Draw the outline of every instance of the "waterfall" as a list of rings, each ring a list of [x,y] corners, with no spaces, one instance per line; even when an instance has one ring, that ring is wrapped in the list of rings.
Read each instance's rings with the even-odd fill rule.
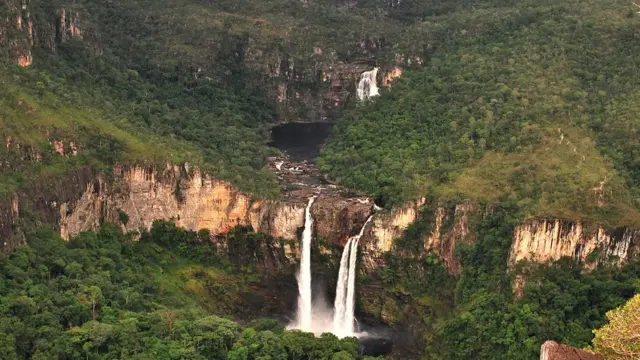
[[[347,242],[343,251],[341,258],[336,291],[336,296],[334,304],[334,312],[333,333],[340,336],[344,330],[344,322],[346,306],[346,296],[348,277],[348,269],[349,255],[352,241],[351,237]]]
[[[347,334],[353,334],[354,326],[354,316],[355,304],[354,300],[355,294],[355,284],[356,270],[357,250],[359,238],[354,240],[351,244],[350,259],[349,270],[348,285],[346,303],[345,307],[344,328],[344,332]]]
[[[298,275],[298,283],[299,293],[297,315],[297,323],[296,328],[308,332],[312,332],[312,305],[311,282],[311,244],[313,221],[311,213],[311,207],[316,197],[311,197],[305,211],[305,225],[302,237],[302,246],[300,267]]]
[[[334,309],[334,314],[333,333],[339,337],[352,336],[355,334],[354,330],[355,316],[354,318],[355,302],[355,284],[357,256],[357,250],[360,239],[363,235],[366,227],[372,219],[370,216],[361,229],[359,234],[349,239],[343,251],[340,264]]]
[[[358,100],[362,101],[367,100],[371,97],[379,95],[377,84],[377,73],[379,69],[377,67],[372,70],[364,72],[361,74],[357,89],[357,94]]]

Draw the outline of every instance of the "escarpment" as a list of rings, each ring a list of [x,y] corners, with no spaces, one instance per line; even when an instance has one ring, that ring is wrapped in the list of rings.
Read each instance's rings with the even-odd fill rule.
[[[115,167],[109,181],[105,175],[82,169],[30,185],[27,189],[0,202],[0,230],[3,236],[2,251],[9,251],[22,241],[21,224],[36,221],[54,225],[65,240],[83,231],[95,230],[104,222],[116,223],[125,231],[148,230],[157,219],[173,220],[179,226],[192,230],[208,229],[213,235],[226,233],[236,226],[250,226],[256,231],[287,240],[297,240],[300,229],[304,226],[304,211],[309,195],[318,197],[312,209],[315,235],[328,244],[343,245],[349,237],[357,233],[373,211],[373,204],[370,199],[359,197],[343,197],[334,192],[310,191],[290,194],[279,200],[254,199],[228,183],[204,174],[198,169],[187,166],[169,165],[162,169],[145,166],[130,166],[120,165]],[[428,227],[422,236],[422,246],[419,254],[436,253],[452,274],[459,274],[461,267],[454,250],[459,244],[475,242],[476,231],[473,221],[488,210],[470,202],[451,205],[427,204],[425,198],[385,212],[376,213],[371,224],[365,231],[363,238],[363,264],[368,270],[383,265],[382,254],[394,250],[394,240],[403,236],[409,227],[418,222],[428,222]],[[638,254],[640,246],[640,230],[627,228],[613,229],[597,228],[588,232],[580,222],[541,219],[528,221],[515,227],[509,255],[509,265],[513,266],[520,260],[546,262],[568,257],[583,263],[588,269],[600,264],[620,265]]]
[[[289,196],[279,201],[254,199],[228,183],[203,174],[199,169],[172,165],[161,170],[145,166],[127,166],[121,165],[114,168],[112,181],[107,181],[105,174],[94,174],[87,170],[76,171],[48,183],[33,184],[30,189],[2,202],[2,214],[0,226],[10,240],[20,233],[19,226],[21,215],[27,209],[44,222],[53,225],[59,229],[61,237],[67,239],[83,231],[95,230],[105,221],[119,224],[124,231],[148,230],[154,221],[159,219],[172,220],[179,226],[192,230],[208,229],[212,234],[226,233],[236,226],[251,226],[255,231],[290,240],[297,240],[297,232],[304,224],[304,211],[307,199],[306,194],[296,197]],[[320,192],[313,210],[316,235],[330,243],[340,243],[357,231],[371,213],[372,206],[368,200],[338,197]],[[10,249],[16,244],[6,243],[5,248]]]
[[[337,119],[341,110],[354,95],[360,74],[377,66],[381,68],[380,83],[387,86],[393,78],[402,75],[402,68],[421,62],[423,49],[419,47],[408,52],[392,53],[393,43],[386,42],[383,34],[350,34],[350,38],[336,44],[332,39],[312,40],[303,32],[281,28],[279,24],[262,23],[252,24],[258,28],[264,26],[273,32],[243,28],[243,21],[251,21],[251,16],[243,13],[238,24],[224,24],[232,27],[232,31],[223,27],[214,20],[207,25],[201,24],[213,38],[221,34],[237,41],[233,53],[241,66],[254,73],[256,82],[260,82],[271,101],[275,102],[280,122],[309,121],[329,121]],[[38,0],[6,0],[6,18],[0,18],[0,42],[7,57],[20,66],[29,67],[39,62],[41,53],[56,53],[66,43],[72,40],[83,43],[97,55],[102,55],[110,41],[116,41],[112,25],[100,19],[99,14],[91,13],[96,9],[83,1],[62,1],[53,6]],[[191,23],[179,23],[185,19],[173,19],[174,36],[189,44],[184,48],[176,49],[167,43],[157,51],[173,58],[180,58],[181,70],[192,73],[195,78],[211,80],[220,72],[220,64],[211,58],[227,58],[228,54],[222,53],[220,40],[202,39],[191,32],[196,31]],[[138,26],[146,26],[150,18],[166,16],[161,12],[146,15],[145,20],[134,17],[128,21],[139,22]],[[122,17],[131,16],[129,9],[114,3],[112,11]],[[159,68],[172,69],[174,64],[166,64],[164,60],[156,60]]]
[[[579,221],[538,219],[530,219],[516,226],[513,231],[508,260],[509,267],[514,267],[519,261],[526,260],[541,263],[554,261],[567,257],[583,264],[588,270],[600,265],[620,266],[640,253],[640,230],[626,227],[611,229],[599,226],[589,229]],[[402,237],[410,227],[418,223],[424,223],[427,227],[422,233],[423,245],[417,255],[432,252],[442,259],[444,266],[453,274],[459,274],[461,270],[459,259],[455,256],[455,248],[460,244],[469,244],[475,242],[477,230],[474,221],[491,211],[491,207],[481,206],[468,201],[455,204],[429,204],[423,199],[394,209],[387,213],[377,214],[374,219],[372,229],[366,234],[365,251],[371,261],[364,264],[370,267],[376,267],[377,254],[394,250],[394,239]]]
[[[582,223],[566,221],[541,219],[527,222],[517,227],[514,231],[513,242],[510,254],[509,261],[512,265],[521,260],[532,260],[536,262],[554,261],[564,257],[569,257],[577,261],[585,263],[589,267],[593,267],[599,264],[608,263],[619,266],[623,264],[626,260],[636,256],[640,242],[640,230],[627,228],[613,229],[606,229],[601,227],[588,231]]]

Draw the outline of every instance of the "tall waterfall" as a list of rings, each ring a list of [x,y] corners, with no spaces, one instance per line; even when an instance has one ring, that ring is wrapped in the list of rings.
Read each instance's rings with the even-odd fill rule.
[[[336,291],[336,297],[334,303],[334,312],[333,333],[341,337],[343,336],[344,330],[344,325],[346,306],[346,296],[348,279],[349,273],[348,268],[350,249],[353,238],[350,238],[345,245],[341,258],[337,284]]]
[[[312,318],[313,318],[312,309],[311,278],[311,247],[313,220],[311,213],[311,207],[316,197],[311,197],[305,211],[305,225],[302,237],[302,246],[300,267],[297,279],[298,283],[299,293],[297,313],[297,323],[295,327],[298,329],[309,332],[313,331]]]
[[[333,333],[339,337],[352,336],[355,334],[354,327],[355,319],[354,315],[355,305],[355,284],[357,256],[357,250],[360,238],[363,236],[365,228],[372,219],[370,216],[361,229],[359,234],[349,239],[343,251],[341,259],[336,292],[336,297],[334,305],[334,312]]]
[[[379,68],[376,67],[372,70],[364,72],[361,74],[357,89],[357,96],[359,101],[367,100],[372,97],[379,95],[377,84],[377,75]]]

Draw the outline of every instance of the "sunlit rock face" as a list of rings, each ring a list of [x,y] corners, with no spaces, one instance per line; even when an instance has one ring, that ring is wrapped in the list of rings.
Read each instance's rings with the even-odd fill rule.
[[[420,209],[426,201],[423,199],[414,203],[409,203],[402,206],[394,208],[390,212],[377,214],[373,220],[372,234],[369,241],[367,241],[367,249],[380,252],[386,252],[392,250],[394,239],[402,236],[408,227],[410,225],[416,221]]]
[[[472,202],[465,202],[455,205],[453,215],[447,214],[444,207],[438,207],[435,213],[433,231],[425,237],[425,248],[427,252],[434,252],[442,259],[445,267],[453,274],[459,274],[461,271],[461,266],[459,260],[454,254],[455,249],[458,244],[474,242],[475,230],[470,228],[470,217],[476,214],[477,207]],[[445,220],[453,224],[448,229],[442,228]]]
[[[577,261],[582,262],[590,269],[598,264],[605,263],[620,266],[630,257],[634,256],[640,242],[640,230],[628,229],[607,230],[602,228],[598,228],[590,232],[586,231],[581,223],[556,220],[552,221],[542,219],[528,222],[517,227],[514,231],[513,241],[510,253],[509,262],[511,266],[521,260],[531,260],[537,262],[555,261],[563,257],[570,257]]]
[[[60,8],[53,13],[38,17],[33,15],[34,10],[29,0],[6,0],[4,6],[8,17],[0,19],[0,43],[8,56],[14,59],[16,64],[22,67],[29,67],[35,62],[33,54],[36,45],[55,51],[58,44],[71,39],[83,39],[81,13],[77,11],[71,11],[65,8]]]
[[[0,201],[0,229],[9,239],[9,234],[19,234],[21,208],[31,208],[43,222],[56,225],[65,240],[83,231],[96,230],[105,221],[119,224],[124,231],[145,230],[150,228],[154,220],[162,219],[175,221],[176,225],[192,230],[208,229],[213,235],[226,233],[237,225],[250,226],[257,231],[288,240],[297,240],[299,231],[304,225],[304,211],[308,198],[304,193],[299,196],[287,196],[277,202],[253,199],[230,184],[203,174],[196,168],[171,165],[161,170],[144,166],[117,166],[109,183],[102,174],[93,174],[89,171],[80,171],[54,183],[35,188],[29,193],[20,194],[9,200]],[[372,204],[368,198],[345,198],[328,192],[320,193],[311,210],[314,218],[314,235],[328,244],[341,244],[359,231],[372,211]],[[285,244],[285,251],[290,260],[296,256],[294,249]],[[127,223],[121,222],[121,213],[127,214]],[[16,244],[1,247],[8,250]]]
[[[386,73],[382,79],[382,85],[384,86],[388,86],[390,87],[393,80],[401,76],[403,72],[402,68],[396,66]]]
[[[640,230],[628,228],[608,229],[599,226],[588,232],[580,222],[541,219],[528,221],[515,227],[508,260],[509,266],[513,267],[518,261],[525,260],[541,263],[559,260],[563,257],[568,257],[582,263],[586,269],[592,269],[601,264],[620,266],[629,259],[640,255]],[[402,237],[410,225],[417,221],[426,222],[430,225],[424,237],[424,248],[420,254],[411,254],[412,256],[433,253],[439,256],[451,274],[460,274],[461,266],[455,254],[455,248],[460,244],[474,243],[477,233],[470,218],[483,216],[491,210],[468,201],[450,206],[431,206],[435,210],[428,212],[420,211],[426,201],[413,202],[384,213],[378,214],[374,217],[372,229],[365,234],[364,258],[366,267],[375,268],[382,265],[382,253],[394,250],[394,239]]]
[[[393,240],[402,237],[410,225],[417,221],[426,221],[432,224],[423,239],[424,246],[420,254],[410,254],[417,257],[427,253],[435,253],[443,260],[443,264],[452,273],[456,274],[460,272],[460,265],[458,260],[454,255],[455,247],[461,243],[468,243],[474,241],[474,229],[470,228],[469,218],[476,213],[476,207],[471,203],[466,202],[456,205],[450,212],[443,206],[435,206],[435,211],[421,214],[421,209],[427,204],[424,198],[416,202],[409,203],[385,213],[378,214],[374,216],[372,229],[365,238],[365,266],[372,269],[381,266],[382,253],[393,250]]]
[[[556,343],[555,341],[546,341],[541,347],[540,360],[603,360],[604,358],[597,354],[565,345]]]

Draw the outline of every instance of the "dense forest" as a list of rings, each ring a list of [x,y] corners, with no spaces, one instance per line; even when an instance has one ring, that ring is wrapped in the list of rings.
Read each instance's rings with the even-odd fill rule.
[[[519,222],[517,203],[506,200],[491,214],[475,220],[478,233],[476,243],[460,245],[455,251],[461,260],[462,270],[460,276],[451,276],[436,255],[411,256],[422,243],[424,234],[430,229],[427,217],[422,217],[408,230],[407,235],[395,241],[394,250],[386,254],[386,266],[362,279],[365,296],[361,301],[362,309],[376,312],[372,308],[380,296],[366,295],[368,285],[377,290],[377,282],[382,283],[383,299],[397,299],[386,303],[384,310],[391,314],[392,322],[424,331],[423,340],[412,343],[408,358],[420,358],[426,354],[427,358],[444,359],[539,359],[541,346],[547,339],[581,348],[589,346],[594,336],[592,331],[606,324],[606,312],[622,305],[639,291],[640,264],[637,260],[627,263],[621,269],[602,266],[587,272],[584,266],[567,257],[550,264],[521,264],[515,269],[508,269],[508,255],[512,240],[513,229]],[[413,301],[409,304],[400,300],[407,296]]]
[[[334,131],[322,157],[323,168],[339,183],[374,194],[381,203],[396,204],[428,194],[494,201],[508,195],[528,215],[601,221],[613,226],[638,224],[640,202],[640,144],[638,140],[637,93],[640,77],[637,71],[640,48],[637,38],[639,20],[631,5],[623,2],[578,2],[528,1],[514,6],[507,5],[473,11],[452,11],[430,17],[419,25],[426,31],[445,36],[429,54],[429,62],[419,70],[408,71],[376,100],[347,112]],[[604,187],[604,194],[598,195],[592,189]],[[604,206],[597,205],[599,196],[604,197]]]
[[[368,359],[359,355],[359,345],[355,338],[339,339],[330,333],[319,337],[297,331],[285,331],[280,322],[270,319],[255,320],[240,324],[225,316],[235,315],[236,319],[261,313],[262,308],[246,309],[247,302],[241,298],[250,294],[257,281],[256,276],[227,260],[227,256],[201,238],[206,235],[185,231],[170,223],[159,222],[136,242],[112,225],[106,224],[99,233],[84,233],[68,242],[63,241],[52,229],[41,228],[27,235],[29,244],[0,259],[0,357],[4,359],[204,359],[330,359],[335,360]],[[226,247],[233,248],[233,242],[248,242],[246,236],[254,236],[240,230],[225,237]],[[235,251],[235,256],[249,256],[249,252]]]
[[[27,244],[0,258],[0,340],[0,356],[9,359],[105,359],[124,358],[157,359],[365,359],[355,338],[339,339],[330,333],[318,337],[297,331],[285,331],[276,314],[291,311],[275,300],[285,286],[296,290],[293,272],[284,268],[273,274],[261,267],[263,245],[277,240],[239,228],[217,239],[216,246],[209,242],[210,234],[186,231],[169,222],[155,222],[151,230],[140,235],[140,241],[132,241],[133,234],[123,235],[115,225],[105,224],[99,233],[84,233],[65,243],[54,230],[44,227],[28,233]],[[529,268],[522,294],[514,301],[511,275],[506,270],[506,259],[515,220],[510,206],[504,206],[479,224],[480,242],[459,249],[464,271],[459,277],[450,276],[436,256],[418,258],[402,255],[404,249],[419,238],[420,228],[410,230],[407,236],[397,242],[395,251],[386,254],[388,267],[380,268],[359,280],[364,290],[372,286],[383,286],[382,297],[395,304],[388,309],[394,326],[401,332],[406,320],[417,321],[424,335],[418,343],[406,344],[407,339],[398,337],[398,352],[403,358],[482,359],[537,359],[542,342],[552,339],[578,347],[589,346],[593,337],[592,330],[605,324],[605,313],[623,304],[637,292],[640,263],[631,261],[621,269],[603,267],[587,272],[569,259]],[[369,300],[366,295],[358,304],[360,315],[371,316]],[[611,336],[602,336],[601,349],[607,351]],[[270,290],[265,280],[282,283]],[[260,313],[271,318],[256,320]]]
[[[357,317],[367,324],[390,326],[395,340],[394,359],[537,359],[543,342],[550,340],[607,354],[619,343],[626,316],[639,306],[637,298],[615,311],[640,291],[640,263],[634,258],[619,268],[581,264],[567,257],[550,264],[521,263],[509,269],[508,258],[515,226],[532,217],[573,220],[609,228],[640,227],[640,91],[640,15],[630,1],[394,0],[219,0],[31,0],[23,11],[21,1],[0,0],[0,201],[36,183],[45,188],[59,175],[86,168],[108,175],[115,164],[192,164],[258,198],[274,199],[281,195],[276,176],[266,168],[269,157],[279,154],[267,145],[270,126],[287,121],[280,109],[285,105],[304,115],[313,104],[300,104],[294,99],[326,89],[322,70],[345,62],[404,69],[403,74],[369,102],[348,101],[318,162],[331,182],[372,195],[385,210],[425,196],[430,203],[472,201],[493,209],[472,221],[477,241],[456,247],[461,273],[453,275],[436,255],[422,253],[434,208],[425,208],[404,236],[394,239],[392,251],[382,255],[383,267],[363,269],[358,276]],[[13,253],[0,255],[0,359],[202,359],[255,360],[366,359],[357,339],[284,330],[297,291],[293,264],[284,262],[275,270],[264,264],[283,241],[239,227],[222,236],[185,230],[159,220],[147,231],[123,234],[118,226],[105,223],[98,232],[82,233],[66,242],[21,203],[24,237]],[[330,267],[342,249],[313,247],[314,262]],[[83,36],[58,34],[61,7]],[[26,68],[17,66],[14,50],[22,46],[32,51],[34,63]],[[284,84],[293,100],[278,101],[278,86]],[[33,20],[35,36],[25,24]],[[327,280],[337,276],[325,268]],[[20,27],[14,25],[15,5]]]

